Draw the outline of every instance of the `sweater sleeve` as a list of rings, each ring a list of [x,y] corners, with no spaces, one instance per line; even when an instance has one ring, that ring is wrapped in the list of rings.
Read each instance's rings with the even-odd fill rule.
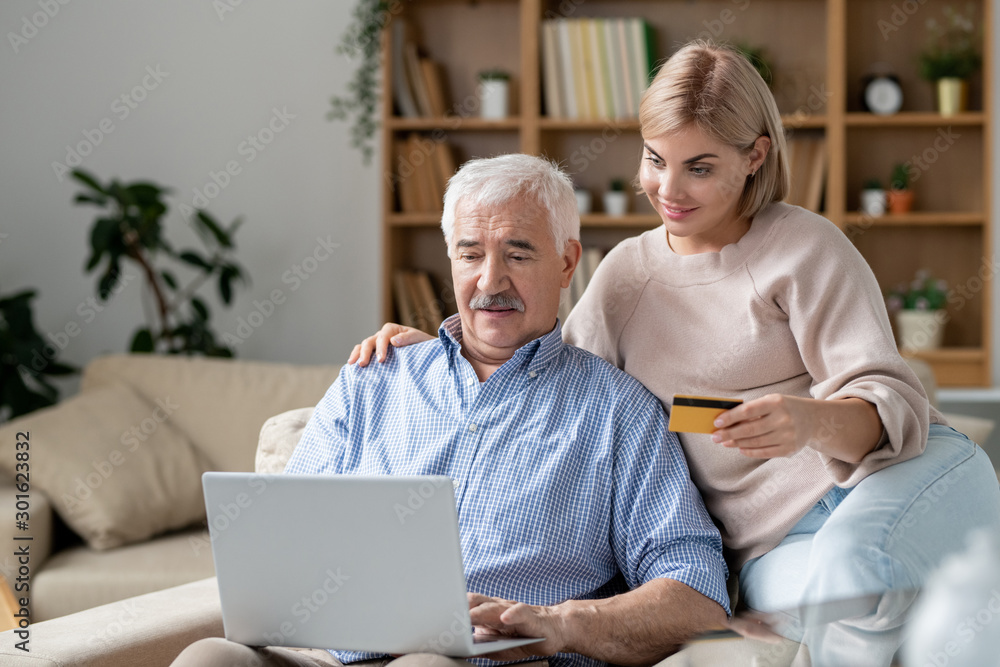
[[[619,341],[622,330],[636,308],[644,281],[631,279],[630,275],[638,271],[639,262],[636,239],[627,239],[610,251],[600,263],[581,298],[572,310],[563,328],[563,340],[568,344],[580,347],[593,353],[619,368],[624,368],[625,360]]]
[[[930,416],[928,399],[919,381],[897,351],[880,289],[868,264],[837,226],[820,217],[797,208],[775,227],[767,247],[749,266],[759,294],[784,311],[807,371],[812,378],[811,395],[815,399],[830,400],[858,397],[875,405],[884,429],[878,446],[859,463],[849,463],[819,454],[834,483],[848,488],[880,468],[920,455],[926,445]],[[836,423],[823,425],[827,433],[838,428]]]

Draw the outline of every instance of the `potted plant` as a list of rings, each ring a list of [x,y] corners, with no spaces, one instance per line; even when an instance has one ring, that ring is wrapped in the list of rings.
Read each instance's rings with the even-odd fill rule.
[[[478,88],[481,107],[480,114],[483,119],[505,119],[508,115],[510,74],[504,70],[496,68],[479,72],[478,77]]]
[[[34,290],[23,290],[14,294],[0,296],[0,423],[56,403],[59,391],[46,376],[57,376],[75,373],[75,368],[57,361],[58,350],[35,329],[30,301],[36,296]]]
[[[879,217],[885,214],[886,208],[886,192],[878,179],[870,179],[865,182],[861,195],[861,212],[872,217]]]
[[[889,312],[895,316],[900,348],[907,351],[916,351],[940,348],[943,338],[944,326],[948,318],[945,309],[948,292],[947,284],[944,280],[935,279],[925,270],[919,270],[910,285],[900,284],[888,294],[887,305]]]
[[[968,80],[981,65],[982,61],[978,46],[980,37],[975,25],[972,5],[967,14],[960,13],[948,4],[943,10],[944,17],[943,22],[931,17],[927,22],[928,42],[920,57],[921,77],[936,84],[939,113],[946,116],[965,111],[967,98]]]
[[[610,180],[608,190],[603,193],[603,203],[605,213],[610,216],[621,216],[625,215],[628,209],[628,196],[625,190],[625,180],[618,178]]]
[[[162,221],[168,209],[162,197],[168,190],[149,182],[122,183],[114,179],[104,185],[84,170],[73,170],[72,177],[87,188],[76,196],[75,202],[94,205],[101,209],[89,235],[91,254],[84,270],[88,273],[100,267],[97,289],[99,299],[107,299],[123,274],[122,263],[132,262],[146,279],[146,293],[153,298],[148,312],[150,322],[133,333],[130,351],[227,357],[233,357],[233,350],[217,338],[211,326],[209,306],[198,296],[198,290],[209,280],[216,281],[223,305],[231,305],[235,283],[248,281],[244,271],[231,256],[235,250],[234,235],[241,221],[237,219],[225,228],[204,210],[197,210],[190,222],[205,247],[204,252],[192,248],[176,251],[163,234]],[[197,275],[183,284],[175,269],[182,266]],[[168,259],[173,265],[163,263]]]
[[[914,197],[914,192],[909,189],[909,168],[907,164],[903,163],[897,163],[893,168],[890,179],[890,188],[887,194],[887,202],[890,213],[895,214],[903,214],[907,213],[912,209]]]

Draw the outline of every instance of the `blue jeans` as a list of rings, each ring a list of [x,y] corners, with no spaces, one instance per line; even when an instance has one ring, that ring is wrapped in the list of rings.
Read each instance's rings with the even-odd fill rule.
[[[893,591],[862,611],[854,609],[848,618],[832,623],[804,623],[801,614],[788,614],[784,634],[809,646],[813,665],[888,665],[900,642],[906,612],[918,589],[947,554],[965,549],[967,533],[982,526],[1000,530],[1000,486],[988,456],[974,443],[950,427],[932,424],[924,454],[873,473],[851,489],[833,488],[794,527],[775,549],[746,563],[739,574],[741,604],[758,611],[783,612],[800,606]]]

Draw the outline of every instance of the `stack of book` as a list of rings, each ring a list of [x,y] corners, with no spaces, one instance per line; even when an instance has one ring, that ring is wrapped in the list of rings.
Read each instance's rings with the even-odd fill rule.
[[[399,196],[399,210],[406,213],[442,212],[444,191],[448,181],[457,169],[451,147],[447,142],[435,141],[415,133],[402,140],[396,142],[396,189]]]
[[[578,265],[572,277],[571,284],[560,301],[559,314],[560,321],[564,324],[570,312],[583,295],[586,288],[606,252],[596,247],[585,247]]]
[[[553,118],[586,119],[590,118],[613,119],[637,118],[641,94],[648,87],[654,64],[654,36],[651,26],[642,18],[585,19],[556,19],[544,21],[542,27],[543,90],[546,114]]]
[[[803,207],[816,212],[820,212],[824,190],[827,160],[826,140],[824,136],[797,136],[787,140],[788,160],[791,184],[786,202]]]
[[[417,328],[435,336],[443,318],[441,308],[441,304],[434,291],[428,273],[424,271],[413,271],[400,269],[394,272],[394,297],[401,324]]]
[[[441,65],[421,55],[415,42],[411,39],[408,25],[404,19],[397,17],[392,20],[392,89],[397,113],[404,117],[442,117],[448,112],[447,97],[444,88],[444,78]]]

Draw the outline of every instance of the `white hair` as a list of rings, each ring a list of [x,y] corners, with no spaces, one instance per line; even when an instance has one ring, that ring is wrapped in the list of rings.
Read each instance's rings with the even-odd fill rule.
[[[544,158],[525,154],[509,154],[494,157],[471,160],[465,163],[449,181],[444,198],[444,207],[441,224],[446,242],[450,245],[457,206],[460,200],[473,207],[501,208],[513,202],[529,202],[535,204],[548,213],[549,228],[555,242],[557,252],[562,253],[568,240],[580,240],[580,221],[571,179],[554,163]]]

